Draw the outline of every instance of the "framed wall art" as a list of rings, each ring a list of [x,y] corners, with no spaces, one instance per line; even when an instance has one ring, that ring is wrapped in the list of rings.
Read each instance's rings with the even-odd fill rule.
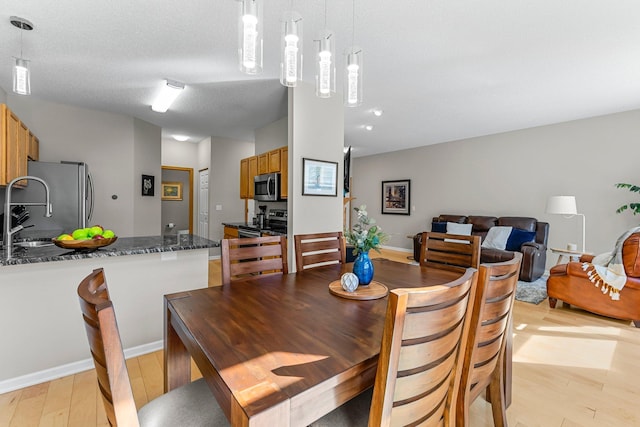
[[[410,215],[410,180],[382,181],[382,214],[391,214]]]
[[[154,176],[146,175],[142,175],[142,196],[154,196]]]
[[[327,196],[332,196],[337,197],[338,163],[311,159],[303,158],[303,184],[302,195]]]
[[[182,201],[182,182],[162,182],[162,200],[171,200]]]

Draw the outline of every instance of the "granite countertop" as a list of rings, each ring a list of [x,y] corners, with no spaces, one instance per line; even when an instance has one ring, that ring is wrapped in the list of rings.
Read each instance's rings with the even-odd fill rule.
[[[245,222],[222,222],[223,226],[234,228],[243,228],[258,231],[262,233],[277,236],[284,235],[282,236],[287,236],[287,233],[276,231],[268,227],[264,228],[260,228],[259,226],[249,223]]]
[[[61,248],[55,245],[28,249],[14,247],[11,258],[7,261],[4,248],[1,252],[0,266],[28,264],[45,262],[75,260],[89,258],[94,258],[156,253],[211,248],[220,246],[219,241],[214,241],[194,235],[187,235],[130,237],[118,238],[116,242],[108,246],[102,247],[90,252],[78,251]]]

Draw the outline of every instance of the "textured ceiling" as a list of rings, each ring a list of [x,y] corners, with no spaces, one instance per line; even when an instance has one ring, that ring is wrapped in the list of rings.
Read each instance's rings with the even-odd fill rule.
[[[364,49],[364,104],[357,108],[345,108],[345,144],[354,146],[354,157],[640,108],[640,2],[629,0],[542,0],[426,1],[356,0],[355,43]],[[36,30],[23,34],[24,57],[32,61],[32,96],[45,100],[130,115],[161,126],[164,134],[184,133],[196,140],[211,136],[253,140],[253,131],[286,115],[286,91],[278,82],[279,58],[279,18],[291,1],[265,0],[265,71],[257,77],[241,74],[237,65],[237,2],[232,0],[191,0],[179,3],[162,0],[60,1],[4,0],[0,9],[0,59],[0,87],[10,92],[12,57],[20,55],[20,31],[8,22],[12,14],[32,21]],[[312,38],[324,25],[324,0],[298,1],[293,6],[304,17],[304,81],[314,82]],[[339,53],[349,45],[352,37],[352,1],[327,0],[327,26],[336,33]],[[168,113],[153,113],[149,107],[164,77],[184,82],[188,87]],[[373,108],[385,110],[381,117],[373,117]],[[371,132],[362,128],[365,123],[375,126]],[[339,71],[338,88],[343,82]]]

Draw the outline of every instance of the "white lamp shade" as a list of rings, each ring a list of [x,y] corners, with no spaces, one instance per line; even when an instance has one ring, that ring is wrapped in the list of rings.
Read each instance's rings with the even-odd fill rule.
[[[575,196],[552,196],[548,198],[545,212],[549,214],[574,215],[577,215],[577,207],[576,203]]]

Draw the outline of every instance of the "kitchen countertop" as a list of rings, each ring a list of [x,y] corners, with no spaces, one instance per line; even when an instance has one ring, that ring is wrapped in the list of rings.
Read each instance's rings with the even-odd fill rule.
[[[28,249],[14,247],[11,259],[6,260],[4,248],[1,252],[0,266],[28,264],[46,262],[72,260],[91,258],[109,257],[179,251],[219,247],[219,241],[214,241],[191,234],[176,236],[160,236],[126,237],[118,238],[116,242],[108,246],[101,247],[91,252],[78,251],[61,248],[55,245]]]
[[[243,228],[258,231],[262,233],[267,234],[278,236],[282,235],[287,237],[287,233],[279,232],[267,227],[261,228],[256,225],[250,223],[242,222],[223,222],[222,224],[227,227],[236,228]]]

